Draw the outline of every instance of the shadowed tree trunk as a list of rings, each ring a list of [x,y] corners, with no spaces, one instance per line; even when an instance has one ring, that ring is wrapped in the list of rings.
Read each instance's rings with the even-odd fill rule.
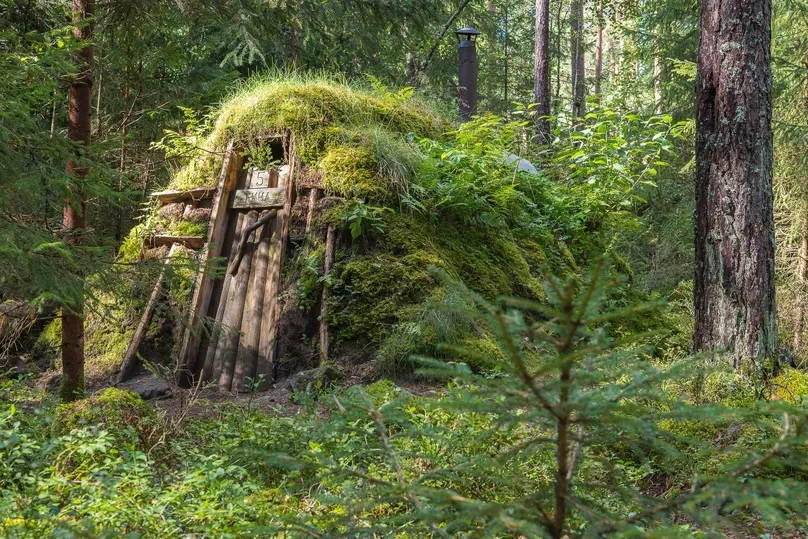
[[[90,145],[92,95],[92,76],[93,48],[91,42],[93,31],[93,0],[73,0],[72,6],[73,22],[73,35],[78,41],[87,43],[79,52],[76,58],[77,72],[70,82],[68,95],[69,113],[67,135],[70,140],[83,143],[85,147]],[[82,293],[78,292],[75,304],[63,306],[62,321],[62,354],[63,376],[60,396],[63,401],[70,401],[83,396],[85,388],[84,373],[84,330]],[[72,178],[70,186],[71,196],[66,202],[63,215],[63,228],[66,240],[74,244],[80,244],[86,224],[87,203],[82,183],[90,171],[72,158],[67,161],[66,172]]]
[[[697,131],[696,151],[695,316],[694,348],[698,350],[725,349],[733,366],[746,372],[760,371],[764,360],[775,356],[777,345],[774,276],[774,242],[772,188],[771,77],[770,56],[771,0],[701,0],[700,35],[696,91]]]
[[[550,89],[549,42],[550,36],[549,32],[550,24],[549,0],[536,0],[535,35],[534,78],[534,101],[537,105],[535,111],[537,116],[536,129],[539,143],[546,144],[551,141],[551,132],[549,118],[550,112]]]
[[[663,96],[662,89],[663,67],[663,61],[661,55],[661,39],[659,26],[657,26],[654,38],[654,94],[654,106],[655,114],[659,115],[663,113]]]
[[[572,113],[573,117],[578,117],[582,115],[585,107],[585,68],[583,35],[584,21],[584,5],[583,0],[574,0],[570,9],[571,47],[572,99]]]
[[[603,0],[598,0],[596,16],[597,17],[596,26],[595,66],[595,81],[594,86],[595,94],[602,94],[602,88],[603,54]]]

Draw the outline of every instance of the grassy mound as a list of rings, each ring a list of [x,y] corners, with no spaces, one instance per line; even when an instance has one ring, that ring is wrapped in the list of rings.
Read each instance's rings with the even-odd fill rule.
[[[461,342],[480,357],[495,348],[488,331],[471,320],[451,313],[455,299],[429,272],[436,267],[492,301],[501,296],[519,296],[543,301],[542,273],[577,276],[579,263],[609,251],[601,230],[605,220],[590,208],[592,200],[538,174],[525,173],[504,159],[509,153],[523,154],[528,126],[487,116],[456,129],[436,108],[415,98],[410,90],[365,89],[326,79],[295,76],[257,78],[238,89],[199,129],[172,142],[176,149],[201,148],[176,172],[168,188],[183,189],[216,185],[224,149],[232,139],[252,166],[268,167],[273,159],[264,142],[268,136],[289,132],[304,173],[321,179],[326,193],[316,213],[314,232],[288,253],[284,280],[284,312],[311,321],[288,325],[297,343],[294,350],[281,344],[281,375],[298,370],[316,359],[316,340],[308,332],[319,313],[318,302],[323,285],[330,288],[328,323],[333,327],[334,353],[353,362],[377,359],[381,373],[411,372],[413,354],[434,354],[441,341]],[[128,262],[142,257],[141,238],[150,233],[182,230],[205,235],[205,223],[184,221],[164,207],[160,213],[156,208],[124,241],[120,257]],[[322,275],[323,232],[328,225],[336,228],[338,240],[334,267],[328,276]],[[190,288],[182,282],[169,286],[174,304],[181,308]],[[495,354],[470,366],[476,370],[495,368],[498,358]],[[296,207],[307,199],[300,195],[293,212],[291,228],[307,212]],[[106,323],[126,326],[137,317],[130,314]],[[453,353],[440,352],[449,361]]]

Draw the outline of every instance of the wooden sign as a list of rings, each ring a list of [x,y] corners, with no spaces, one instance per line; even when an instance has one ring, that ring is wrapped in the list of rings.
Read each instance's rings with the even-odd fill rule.
[[[284,207],[286,187],[274,187],[276,188],[250,189],[242,189],[234,191],[232,200],[230,207],[234,209],[244,209],[275,208],[279,209]]]
[[[273,184],[277,185],[277,178],[279,173],[277,169],[263,170],[252,168],[249,172],[247,184],[247,189],[262,189],[270,187]]]

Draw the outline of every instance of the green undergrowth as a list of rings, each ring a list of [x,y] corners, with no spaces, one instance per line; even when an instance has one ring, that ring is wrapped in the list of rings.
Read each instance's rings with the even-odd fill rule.
[[[0,394],[0,535],[7,537],[112,537],[133,533],[133,537],[240,536],[306,537],[309,529],[322,537],[342,537],[347,530],[369,528],[368,537],[433,537],[428,521],[447,522],[469,531],[485,524],[497,527],[497,507],[516,507],[528,487],[539,488],[552,482],[556,454],[530,445],[514,450],[544,431],[527,425],[515,429],[489,413],[490,399],[483,387],[498,378],[445,384],[433,397],[418,396],[388,380],[334,391],[292,416],[242,403],[201,404],[202,414],[178,424],[132,393],[111,389],[69,405],[56,406],[53,399],[15,383],[5,383]],[[692,486],[694,477],[721,477],[768,448],[779,435],[777,417],[753,407],[720,411],[722,420],[664,420],[668,405],[659,402],[657,427],[671,442],[668,454],[629,444],[624,435],[616,434],[608,446],[590,446],[576,473],[576,501],[596,500],[597,506],[620,521],[645,508],[642,496],[652,495],[670,503]],[[772,480],[773,500],[780,481],[792,489],[799,455],[790,453],[785,467],[776,460],[744,475],[746,484]],[[660,537],[721,537],[725,528],[689,527],[662,519],[658,523]],[[397,469],[402,471],[406,487],[429,501],[428,510],[410,507],[396,485]],[[753,535],[769,530],[743,509],[736,509],[733,518]],[[572,517],[570,537],[585,533],[588,519],[581,515]],[[636,493],[637,501],[627,501],[620,489]],[[523,516],[518,526],[524,530],[531,517]],[[799,526],[799,514],[786,517]]]
[[[198,265],[189,250],[181,250],[176,253],[171,265],[167,266],[162,259],[148,260],[132,265],[126,264],[88,279],[91,294],[86,300],[84,329],[85,341],[85,373],[88,378],[103,378],[115,373],[119,368],[159,274],[163,273],[164,282],[162,299],[155,311],[155,319],[169,320],[176,325],[181,325],[183,308],[191,291]],[[32,347],[31,354],[36,364],[46,369],[61,369],[61,318],[57,316],[44,327]],[[127,250],[132,250],[133,261],[138,261],[140,248],[126,243],[121,248],[121,261],[127,255]],[[163,363],[168,358],[160,357],[147,359]],[[164,338],[149,331],[146,338]],[[166,345],[169,350],[175,343]]]

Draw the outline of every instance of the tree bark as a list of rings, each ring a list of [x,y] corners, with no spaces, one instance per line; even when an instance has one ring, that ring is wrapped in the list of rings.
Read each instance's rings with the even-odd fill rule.
[[[701,0],[700,35],[696,92],[696,111],[697,131],[696,152],[695,295],[695,315],[694,350],[723,349],[734,367],[748,373],[762,372],[765,359],[774,358],[777,347],[774,275],[774,239],[772,189],[771,77],[770,56],[771,26],[771,0]]]
[[[329,333],[328,312],[329,289],[327,283],[324,283],[321,299],[321,309],[319,319],[320,357],[320,364],[323,365],[328,362],[330,341]],[[336,239],[333,225],[329,225],[327,230],[326,241],[326,249],[324,259],[324,271],[323,275],[327,277],[332,268],[334,257],[334,252]]]
[[[804,177],[802,187],[801,234],[798,273],[799,291],[797,297],[797,308],[795,318],[794,343],[794,353],[800,357],[804,357],[804,337],[806,309],[808,301],[806,297],[808,293],[808,206],[808,186]],[[803,102],[804,112],[808,117],[808,75],[803,83]],[[808,71],[808,51],[804,59],[804,66]]]
[[[583,0],[574,0],[571,7],[570,16],[571,40],[572,104],[572,117],[576,118],[582,115],[585,107],[585,68],[583,35],[584,11],[584,5]]]
[[[795,318],[794,343],[794,353],[801,357],[803,354],[805,322],[806,302],[806,297],[808,281],[808,210],[803,207],[801,221],[801,238],[799,254],[798,279],[799,286],[797,298],[797,308]]]
[[[550,106],[550,80],[549,55],[550,23],[549,0],[536,0],[535,35],[534,76],[534,101],[536,105],[536,130],[539,143],[546,144],[551,141],[551,131],[549,117],[551,113]]]
[[[68,94],[69,112],[67,135],[70,140],[80,142],[86,147],[90,145],[92,94],[92,78],[93,48],[91,42],[94,27],[92,20],[94,8],[94,0],[72,0],[73,35],[78,41],[86,43],[76,56],[77,72],[70,81]],[[63,401],[67,402],[82,397],[85,390],[84,361],[83,290],[79,290],[74,304],[62,306],[62,354],[63,374],[60,396]],[[86,224],[87,201],[82,183],[90,171],[71,157],[67,162],[66,171],[71,178],[69,187],[71,195],[65,204],[63,216],[63,229],[67,242],[80,245]]]
[[[595,94],[600,95],[602,91],[603,51],[603,0],[598,0],[597,5],[596,37],[595,58],[595,87],[594,85]]]
[[[659,26],[657,27],[654,39],[654,106],[655,114],[659,115],[663,113],[663,96],[662,89],[663,67],[663,63],[661,55],[661,39]]]

